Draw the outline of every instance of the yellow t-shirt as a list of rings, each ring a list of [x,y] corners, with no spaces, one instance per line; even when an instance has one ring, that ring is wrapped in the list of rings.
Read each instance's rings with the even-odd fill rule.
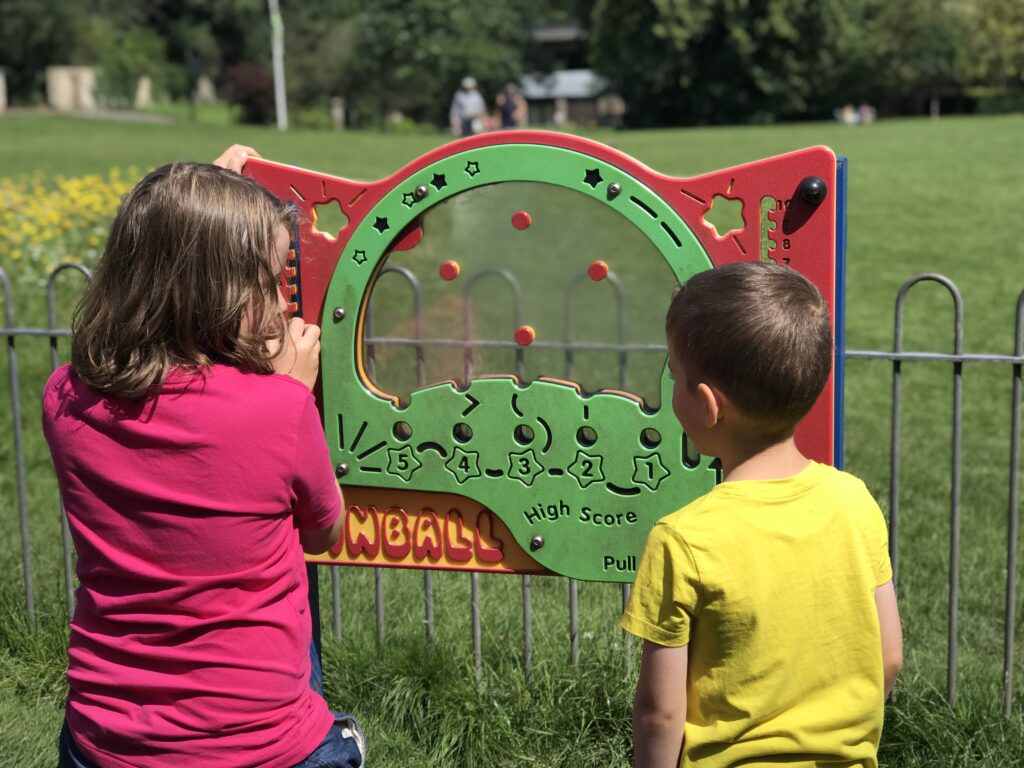
[[[860,479],[813,461],[797,475],[783,480],[727,482],[657,523],[649,535],[621,626],[632,634],[664,646],[688,646],[687,710],[681,766],[708,768],[766,763],[796,766],[851,766],[875,768],[883,717],[884,687],[879,626],[873,590],[891,579],[886,525],[880,510]]]

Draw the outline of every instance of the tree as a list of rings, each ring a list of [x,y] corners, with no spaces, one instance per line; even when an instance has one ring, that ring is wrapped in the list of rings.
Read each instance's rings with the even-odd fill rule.
[[[178,95],[189,98],[199,75],[205,74],[219,79],[226,67],[247,62],[270,65],[270,33],[265,0],[151,0],[142,5],[142,23],[156,32],[166,43],[169,60],[184,67],[188,74],[186,90]]]
[[[451,95],[463,76],[471,74],[477,79],[485,96],[494,93],[509,80],[517,79],[521,73],[522,55],[528,33],[528,14],[522,12],[527,3],[522,0],[491,4],[478,4],[457,0],[379,0],[352,17],[352,53],[347,62],[349,69],[341,78],[349,104],[361,123],[378,122],[396,110],[416,120],[445,124]]]
[[[801,0],[639,0],[628,4],[612,0],[597,0],[592,16],[591,57],[594,68],[611,79],[630,107],[626,120],[632,125],[705,124],[762,121],[827,114],[846,69],[841,51],[856,46],[859,3],[827,0],[812,3]]]
[[[977,84],[1000,87],[1024,87],[1024,3],[1019,0],[973,0],[967,10],[967,32],[970,53],[968,67],[970,80]]]
[[[90,61],[99,66],[99,90],[104,96],[131,104],[140,75],[149,75],[156,93],[180,92],[183,86],[184,68],[168,62],[164,40],[152,28],[124,24],[106,15],[92,14],[81,31],[81,46]]]
[[[329,98],[337,96],[349,97],[353,91],[353,58],[355,54],[357,29],[356,16],[362,3],[357,0],[282,0],[282,13],[285,19],[286,77],[289,87],[289,99],[294,103],[322,109],[325,120]]]
[[[895,4],[882,0],[873,0],[866,22],[869,38],[876,41],[874,52],[881,99],[909,102],[911,111],[921,111],[924,104],[929,102],[932,114],[937,114],[940,96],[960,93],[967,73],[968,43],[967,26],[967,4],[953,0],[908,0]]]
[[[0,0],[0,65],[6,72],[8,90],[12,101],[33,101],[42,96],[46,67],[50,65],[79,63],[78,31],[84,19],[82,8],[76,0],[37,0],[31,3],[20,0]]]

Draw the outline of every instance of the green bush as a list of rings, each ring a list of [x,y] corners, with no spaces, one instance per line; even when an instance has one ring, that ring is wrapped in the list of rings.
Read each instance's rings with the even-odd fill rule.
[[[976,111],[980,114],[1004,114],[1024,112],[1024,83],[1014,87],[978,89],[971,93],[976,99]]]
[[[105,17],[95,15],[90,18],[83,35],[88,56],[100,67],[98,89],[101,95],[109,101],[131,104],[134,98],[138,80],[142,74],[151,77],[154,96],[160,96],[169,92],[180,91],[184,85],[185,73],[183,68],[168,61],[165,43],[158,33],[147,27],[120,27]]]
[[[331,130],[335,127],[327,107],[321,105],[290,109],[289,114],[289,123],[296,128],[304,128],[318,130]]]

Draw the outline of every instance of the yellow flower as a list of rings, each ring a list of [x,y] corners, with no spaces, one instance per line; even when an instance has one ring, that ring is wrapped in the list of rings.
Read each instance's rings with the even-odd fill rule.
[[[105,172],[70,178],[61,174],[49,176],[41,170],[14,178],[0,178],[0,255],[13,279],[23,284],[42,285],[46,279],[46,271],[57,267],[54,254],[60,254],[68,261],[92,266],[102,250],[108,228],[122,197],[132,188],[140,175],[136,168],[126,169],[115,167]]]

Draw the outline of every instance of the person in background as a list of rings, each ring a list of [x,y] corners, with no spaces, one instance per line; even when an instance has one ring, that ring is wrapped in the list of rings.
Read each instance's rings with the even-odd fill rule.
[[[475,135],[483,130],[483,119],[487,111],[485,102],[477,87],[476,79],[467,75],[461,82],[461,86],[455,93],[451,103],[449,115],[451,125],[453,132],[456,136],[465,137]]]
[[[503,92],[496,98],[496,104],[500,117],[500,128],[505,129],[515,129],[523,126],[527,123],[528,106],[515,83],[508,83]]]
[[[858,117],[860,125],[866,125],[873,124],[877,118],[877,113],[874,107],[865,102],[861,102],[858,108]]]

